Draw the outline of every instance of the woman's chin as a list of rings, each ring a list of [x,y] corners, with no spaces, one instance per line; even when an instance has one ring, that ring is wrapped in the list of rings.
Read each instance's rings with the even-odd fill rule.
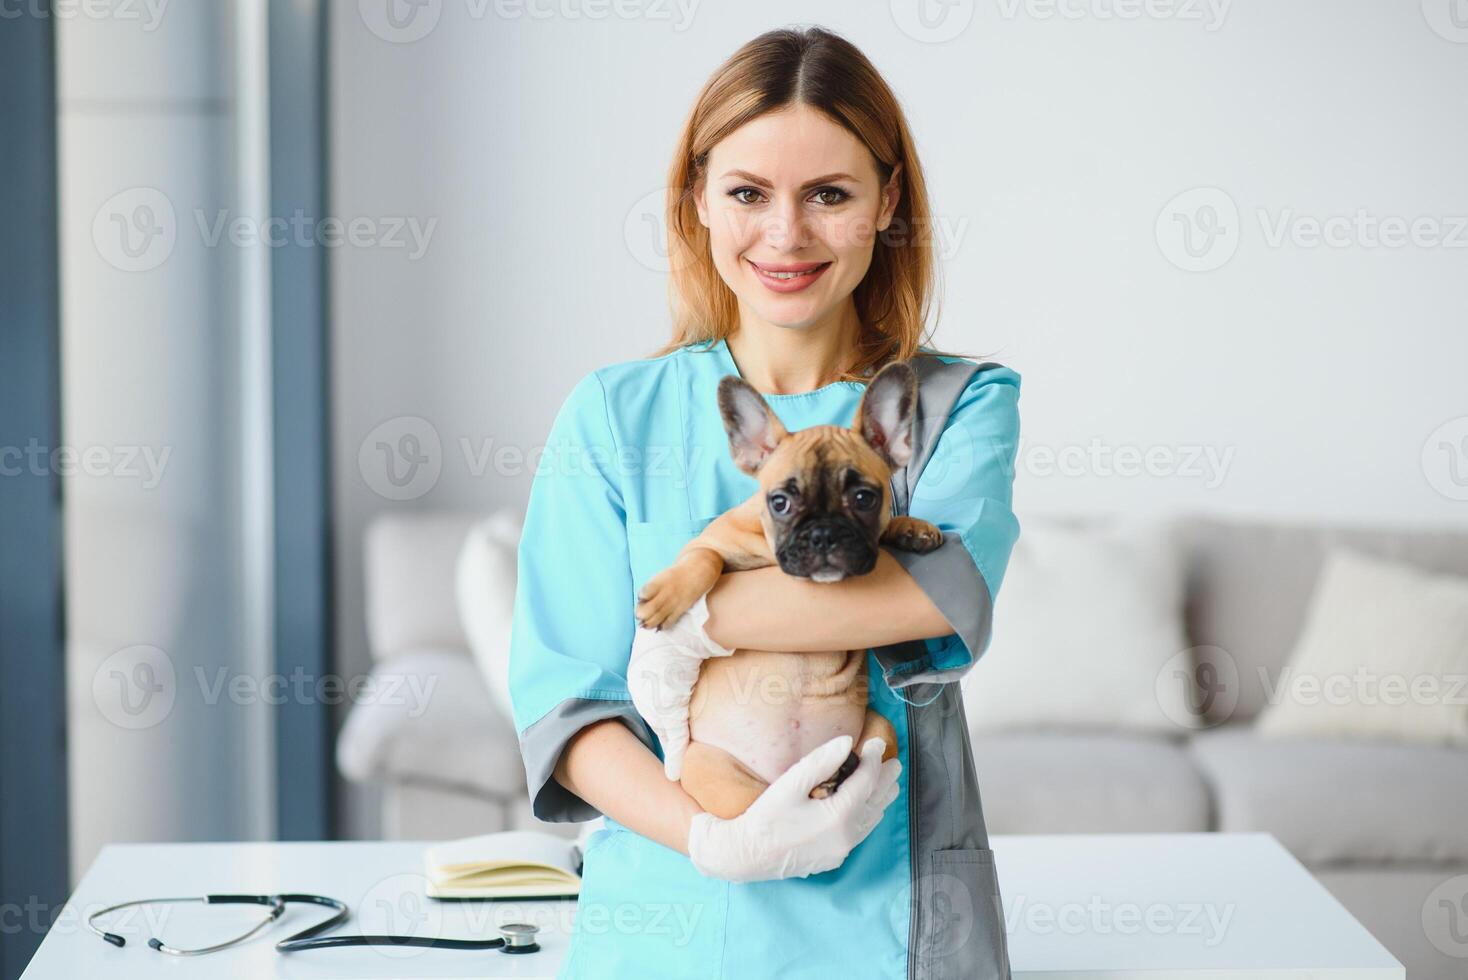
[[[808,303],[766,303],[752,304],[752,308],[759,319],[773,326],[787,329],[800,330],[808,329],[822,322],[827,311]]]

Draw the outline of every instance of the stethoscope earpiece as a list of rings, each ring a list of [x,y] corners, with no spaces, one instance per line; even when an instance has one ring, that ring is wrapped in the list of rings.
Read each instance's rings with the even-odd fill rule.
[[[195,956],[226,949],[250,938],[280,918],[284,912],[287,900],[298,896],[264,895],[207,895],[197,897],[157,898],[124,902],[91,913],[86,920],[86,927],[107,942],[120,948],[126,945],[125,938],[115,933],[105,931],[96,925],[97,919],[122,909],[144,905],[192,903],[266,906],[270,909],[266,916],[241,935],[221,943],[206,947],[186,949],[169,946],[156,937],[150,937],[146,944],[155,951],[172,956]],[[325,927],[337,924],[346,916],[346,906],[333,899],[321,899],[317,904],[333,903],[340,911]]]

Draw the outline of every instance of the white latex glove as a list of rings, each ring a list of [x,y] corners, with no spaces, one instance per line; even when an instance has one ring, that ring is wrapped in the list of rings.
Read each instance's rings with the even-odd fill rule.
[[[853,848],[875,828],[885,809],[898,795],[897,779],[902,767],[897,758],[882,762],[883,740],[872,737],[862,748],[858,767],[827,799],[809,799],[810,789],[832,776],[851,750],[852,736],[842,735],[811,751],[772,783],[742,815],[726,821],[704,811],[694,816],[688,838],[688,852],[693,865],[702,875],[740,882],[805,876],[837,868]]]
[[[658,737],[664,751],[665,775],[674,782],[680,778],[684,753],[689,742],[689,704],[703,661],[711,657],[732,655],[735,651],[718,645],[709,638],[703,628],[709,616],[705,597],[701,597],[680,618],[658,630],[636,628],[632,646],[627,677],[628,688],[634,705]]]

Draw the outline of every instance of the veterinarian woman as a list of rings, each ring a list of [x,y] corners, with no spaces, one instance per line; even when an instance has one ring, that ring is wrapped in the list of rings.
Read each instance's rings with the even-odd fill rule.
[[[531,490],[520,550],[510,669],[511,696],[535,814],[546,821],[608,820],[588,845],[570,953],[560,975],[573,978],[783,978],[990,978],[1010,975],[996,880],[957,682],[988,644],[992,608],[1019,528],[1010,506],[1020,377],[1005,366],[928,353],[921,343],[936,272],[927,195],[912,137],[893,93],[858,49],[823,29],[768,32],[741,48],[707,81],[688,118],[670,170],[668,212],[674,340],[654,356],[597,369],[575,385],[556,418]],[[636,591],[714,517],[747,498],[758,485],[731,460],[715,397],[720,377],[737,373],[757,388],[789,431],[817,424],[850,425],[868,377],[887,360],[911,358],[921,380],[912,460],[892,478],[893,508],[933,522],[946,533],[941,547],[924,555],[881,553],[872,573],[821,585],[771,567],[724,574],[703,604],[660,639],[693,663],[722,647],[796,652],[867,649],[870,703],[896,727],[898,759],[863,752],[859,768],[827,799],[809,800],[807,791],[846,759],[850,738],[817,746],[732,821],[706,814],[665,771],[662,732],[677,732],[679,698],[645,719],[628,695]]]

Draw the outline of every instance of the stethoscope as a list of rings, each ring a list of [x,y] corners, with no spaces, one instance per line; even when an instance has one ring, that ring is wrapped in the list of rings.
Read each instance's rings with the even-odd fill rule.
[[[268,908],[266,917],[239,936],[208,947],[185,949],[169,946],[156,937],[149,938],[147,945],[158,952],[174,956],[196,956],[223,950],[248,940],[278,920],[290,903],[307,903],[335,910],[330,918],[278,942],[274,947],[277,952],[288,953],[312,949],[360,946],[386,946],[470,950],[498,949],[507,954],[533,953],[541,948],[535,940],[538,928],[532,924],[510,923],[498,925],[501,938],[480,940],[388,935],[359,935],[325,936],[320,935],[339,925],[349,917],[347,904],[333,898],[311,894],[289,893],[270,895],[219,894],[181,898],[154,898],[124,902],[94,912],[87,917],[86,924],[91,931],[113,946],[122,947],[127,943],[123,936],[104,930],[95,924],[97,919],[126,908],[154,904],[199,903],[210,905],[258,905]]]

